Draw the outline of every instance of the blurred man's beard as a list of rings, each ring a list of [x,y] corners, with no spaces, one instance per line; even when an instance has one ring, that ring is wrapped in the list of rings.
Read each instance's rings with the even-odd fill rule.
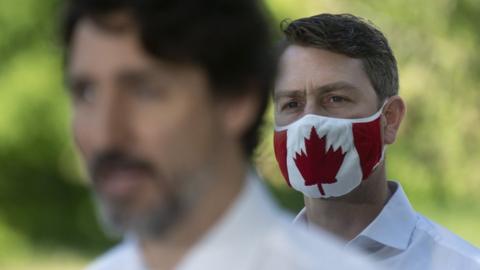
[[[186,209],[188,204],[187,202],[183,202],[177,197],[169,197],[164,201],[160,202],[156,202],[149,207],[141,210],[137,209],[133,210],[129,204],[131,202],[114,202],[105,200],[96,194],[95,199],[100,220],[106,233],[110,236],[119,237],[132,232],[136,237],[143,238],[161,238],[173,225],[177,223]]]

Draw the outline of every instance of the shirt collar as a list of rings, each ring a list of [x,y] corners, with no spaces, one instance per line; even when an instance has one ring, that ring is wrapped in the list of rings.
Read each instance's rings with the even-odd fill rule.
[[[306,212],[306,208],[304,207],[297,215],[294,219],[293,222],[294,225],[299,226],[303,226],[308,227],[308,221]]]
[[[401,186],[398,182],[389,181],[388,185],[393,194],[377,217],[356,237],[346,245],[363,248],[370,246],[372,241],[380,244],[398,249],[405,250],[408,246],[417,222],[417,215],[409,202],[407,197]],[[307,226],[308,222],[305,208],[303,208],[293,221],[295,225]]]
[[[349,243],[349,245],[356,245],[357,240],[363,237],[370,239],[384,245],[392,247],[397,249],[404,250],[408,247],[409,243],[417,222],[417,215],[409,202],[407,197],[400,184],[396,182],[390,181],[388,183],[389,187],[393,192],[393,194],[377,217],[358,236]]]
[[[232,260],[238,259],[238,254],[248,254],[257,241],[260,241],[262,235],[265,235],[275,222],[275,217],[280,211],[268,192],[261,182],[255,171],[251,169],[248,174],[243,189],[230,208],[219,221],[190,251],[185,257],[177,269],[185,270],[195,269],[199,269],[199,266],[208,265],[214,260],[217,266],[224,266],[225,270],[232,262]],[[252,219],[255,223],[255,226],[251,226]],[[244,236],[249,234],[249,238]]]

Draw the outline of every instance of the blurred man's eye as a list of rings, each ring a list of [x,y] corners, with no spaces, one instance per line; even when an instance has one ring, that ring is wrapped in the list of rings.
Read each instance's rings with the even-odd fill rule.
[[[95,96],[95,91],[93,83],[91,83],[82,81],[80,82],[76,82],[70,85],[70,90],[72,98],[75,103],[81,102],[86,103],[90,103],[94,102]]]

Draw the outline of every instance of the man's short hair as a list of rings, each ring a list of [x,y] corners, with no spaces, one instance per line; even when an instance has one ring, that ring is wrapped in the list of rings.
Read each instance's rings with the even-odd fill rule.
[[[383,101],[388,97],[393,96],[398,94],[399,86],[397,64],[396,60],[385,36],[373,25],[363,19],[350,14],[322,14],[292,21],[284,21],[282,24],[282,30],[285,36],[282,42],[282,49],[294,44],[322,49],[354,58],[360,59],[373,87],[377,94],[379,101]]]
[[[197,65],[204,69],[207,73],[212,92],[215,96],[236,98],[249,93],[248,91],[255,91],[260,102],[258,116],[242,139],[245,154],[249,158],[258,143],[259,131],[268,102],[269,92],[272,87],[276,68],[275,56],[272,52],[272,39],[266,12],[257,0],[93,0],[71,0],[67,3],[63,18],[62,40],[66,50],[65,60],[68,61],[68,53],[76,26],[81,19],[88,18],[107,30],[114,31],[105,19],[110,15],[123,12],[129,16],[139,33],[139,39],[145,51],[157,59]]]

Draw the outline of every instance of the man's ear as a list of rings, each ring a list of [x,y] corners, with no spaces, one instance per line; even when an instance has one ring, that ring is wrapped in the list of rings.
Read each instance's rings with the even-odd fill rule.
[[[382,116],[384,124],[383,127],[383,139],[385,144],[392,144],[395,142],[398,130],[406,112],[406,108],[405,104],[403,100],[400,96],[393,96],[388,99],[388,101],[383,110],[383,116]]]
[[[254,123],[254,122],[258,116],[260,108],[260,98],[258,94],[254,91],[249,91],[241,96],[229,97],[225,98],[222,108],[221,113],[222,115],[220,116],[222,120],[224,129],[227,134],[232,138],[241,138]]]

